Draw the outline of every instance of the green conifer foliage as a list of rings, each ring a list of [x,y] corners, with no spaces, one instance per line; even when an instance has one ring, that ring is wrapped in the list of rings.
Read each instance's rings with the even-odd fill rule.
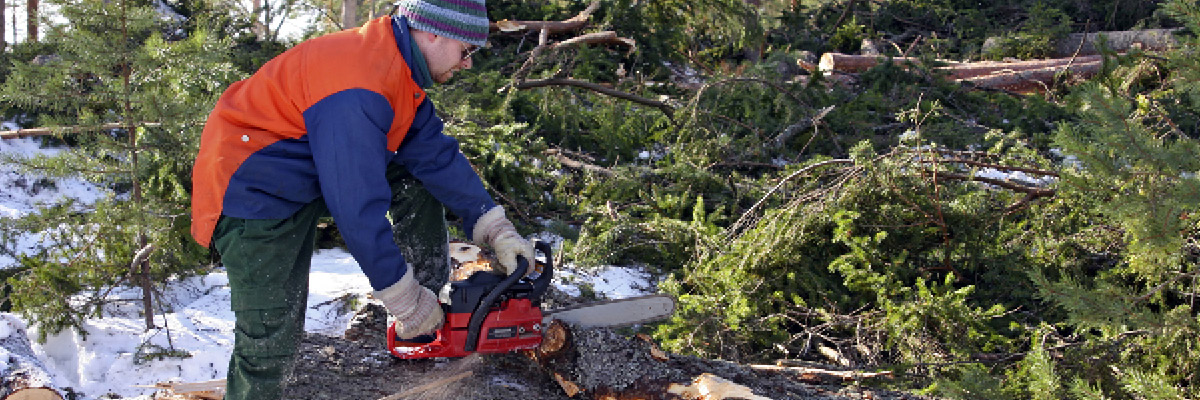
[[[40,336],[79,326],[85,318],[95,315],[115,286],[141,286],[142,312],[146,314],[147,330],[154,326],[152,300],[155,284],[194,272],[203,265],[208,252],[190,240],[190,175],[204,116],[221,90],[240,75],[227,60],[227,45],[202,31],[183,31],[179,22],[147,0],[56,2],[69,24],[55,27],[46,39],[53,51],[40,62],[15,65],[2,90],[0,99],[10,107],[42,110],[36,125],[57,127],[57,137],[71,146],[57,156],[9,161],[27,170],[51,176],[81,177],[109,191],[107,198],[88,206],[65,204],[21,220],[23,231],[41,233],[44,251],[22,259],[23,271],[10,278],[12,306],[39,327]]]

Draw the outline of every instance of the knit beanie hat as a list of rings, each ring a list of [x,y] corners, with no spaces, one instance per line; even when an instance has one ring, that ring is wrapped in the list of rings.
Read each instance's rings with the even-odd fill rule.
[[[442,36],[446,36],[460,41],[479,46],[485,45],[489,30],[489,21],[486,13],[485,0],[401,0],[397,4],[399,14],[407,18],[410,27]]]

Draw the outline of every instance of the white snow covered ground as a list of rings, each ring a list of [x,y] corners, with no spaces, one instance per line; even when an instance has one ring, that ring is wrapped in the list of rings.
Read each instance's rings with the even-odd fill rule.
[[[154,316],[158,329],[146,331],[136,302],[109,310],[104,317],[90,320],[86,324],[87,337],[70,331],[50,336],[45,343],[32,343],[35,353],[51,372],[54,386],[71,388],[81,393],[84,400],[97,400],[111,393],[124,398],[149,399],[156,389],[144,387],[167,381],[198,382],[224,378],[233,339],[233,314],[229,307],[230,293],[226,274],[219,270],[207,275],[171,282],[165,293],[173,312]],[[372,290],[352,257],[345,250],[329,249],[314,254],[310,283],[306,328],[310,332],[340,336],[351,317],[336,300],[348,294],[363,297]],[[35,212],[40,206],[72,198],[87,204],[103,197],[105,191],[81,181],[57,181],[54,186],[32,193],[22,188],[37,178],[12,172],[11,167],[0,165],[0,218],[12,218]],[[558,282],[559,288],[570,294],[579,294],[579,285],[589,285],[597,293],[610,298],[623,298],[653,292],[649,275],[634,268],[606,267],[596,271],[577,271],[566,265]],[[6,154],[31,155],[39,152],[50,153],[58,150],[40,148],[36,139],[0,139],[0,159]],[[20,248],[29,251],[37,247],[37,233],[3,232],[16,238]],[[144,357],[170,349],[188,357]],[[139,298],[139,292],[130,288],[127,292],[112,294],[116,298]],[[0,256],[0,269],[11,267],[16,261],[10,257]],[[0,329],[0,339],[21,329]],[[0,371],[8,368],[7,357],[0,357]],[[21,318],[10,314],[0,316],[9,321]],[[37,338],[37,332],[28,332],[31,341]],[[0,356],[8,352],[0,348]]]

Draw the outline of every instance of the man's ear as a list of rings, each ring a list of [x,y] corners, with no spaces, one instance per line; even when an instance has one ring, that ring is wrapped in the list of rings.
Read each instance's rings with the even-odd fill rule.
[[[426,43],[430,43],[434,41],[437,37],[437,35],[430,32],[419,30],[412,29],[410,32],[418,41]]]

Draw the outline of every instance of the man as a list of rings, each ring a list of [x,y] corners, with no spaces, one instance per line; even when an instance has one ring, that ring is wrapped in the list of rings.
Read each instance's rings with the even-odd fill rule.
[[[395,318],[398,336],[414,337],[434,332],[445,319],[432,289],[440,287],[448,275],[447,238],[443,205],[461,218],[466,234],[476,242],[489,244],[511,274],[518,255],[532,259],[532,244],[519,235],[486,190],[453,139],[443,134],[443,125],[422,88],[448,80],[456,71],[472,67],[471,52],[486,42],[488,23],[484,0],[402,0],[396,16],[377,18],[360,27],[305,41],[265,64],[250,78],[232,84],[220,98],[205,126],[194,172],[192,236],[201,244],[217,249],[228,272],[236,321],[234,350],[229,364],[226,399],[280,399],[282,382],[294,362],[303,327],[310,264],[318,219],[330,214],[378,298]]]

